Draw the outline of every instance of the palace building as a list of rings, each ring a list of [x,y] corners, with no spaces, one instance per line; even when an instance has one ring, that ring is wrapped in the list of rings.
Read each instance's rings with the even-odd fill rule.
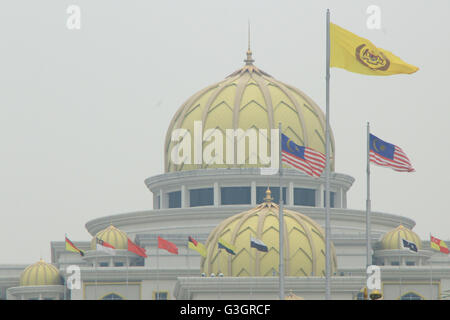
[[[258,148],[272,149],[270,130],[282,125],[282,132],[291,138],[294,143],[325,153],[325,115],[321,108],[301,90],[280,81],[256,67],[249,48],[244,66],[222,80],[199,91],[186,100],[175,113],[168,127],[164,149],[165,173],[145,179],[145,183],[153,198],[153,208],[145,211],[121,213],[92,219],[84,225],[92,238],[73,242],[77,247],[85,252],[84,256],[66,250],[65,241],[50,242],[51,261],[39,261],[31,265],[0,265],[0,298],[17,300],[38,299],[70,300],[123,299],[279,299],[279,232],[278,207],[281,197],[284,204],[284,265],[286,300],[325,299],[325,177],[314,178],[286,166],[282,168],[282,180],[278,175],[262,174],[261,168],[268,166],[267,161],[254,154],[255,146],[245,142],[248,136],[236,137],[244,140],[244,150],[234,143],[231,149],[224,143],[212,145],[216,132],[226,137],[226,129],[258,130],[269,134],[258,137]],[[381,270],[381,292],[384,299],[444,299],[450,292],[450,255],[431,250],[429,240],[421,240],[413,230],[415,223],[412,219],[391,213],[371,212],[371,228],[372,260]],[[347,193],[355,180],[350,174],[335,172],[335,161],[340,161],[331,131],[330,215],[331,219],[331,299],[361,299],[366,282],[366,211],[347,208]],[[178,154],[177,143],[172,134],[176,130],[193,136],[196,122],[201,122],[202,152],[212,152],[214,161],[175,164],[170,155]],[[69,289],[67,285],[74,265],[79,267],[80,289]],[[178,255],[158,248],[158,236],[178,246]],[[205,245],[206,253],[204,257],[188,247],[188,236]],[[148,258],[143,258],[128,250],[128,238],[147,251]],[[96,249],[96,237],[116,247],[114,255]],[[269,248],[266,253],[249,246],[251,236],[260,240]],[[235,246],[235,256],[218,247],[219,238]],[[416,243],[417,253],[401,247],[401,238]],[[192,143],[189,147],[194,158],[202,156]],[[256,156],[256,163],[238,161],[239,152],[245,160]]]

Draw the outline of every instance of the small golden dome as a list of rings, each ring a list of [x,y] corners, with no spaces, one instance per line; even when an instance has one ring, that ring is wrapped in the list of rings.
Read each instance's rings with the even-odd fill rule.
[[[279,206],[271,201],[265,201],[253,209],[235,215],[224,220],[210,233],[205,245],[207,253],[206,258],[202,258],[201,264],[202,272],[208,274],[221,272],[226,276],[273,276],[278,274],[279,266]],[[305,215],[291,210],[284,209],[284,244],[285,272],[286,276],[325,276],[325,233],[320,225]],[[223,250],[219,254],[218,243],[219,237],[236,247],[235,255],[229,254]],[[268,248],[268,252],[262,252],[250,247],[250,237],[260,239]],[[334,247],[331,242],[331,269],[333,274],[337,267],[336,257]]]
[[[422,244],[420,238],[416,233],[400,224],[398,227],[388,232],[382,237],[381,241],[381,245],[382,249],[386,250],[401,249],[402,247],[400,242],[402,238],[408,241],[414,242],[419,250],[422,248]]]
[[[47,263],[41,259],[41,260],[27,267],[22,273],[20,277],[20,286],[36,286],[57,285],[62,285],[62,280],[59,274],[59,271],[54,265]]]
[[[98,232],[91,242],[91,248],[92,250],[96,250],[96,238],[98,238],[110,244],[116,248],[114,249],[127,249],[128,247],[128,238],[126,233],[117,228],[112,225],[110,225],[110,226],[103,230]]]
[[[285,300],[305,300],[304,298],[296,295],[292,292],[292,290],[290,290],[290,292],[285,296]]]

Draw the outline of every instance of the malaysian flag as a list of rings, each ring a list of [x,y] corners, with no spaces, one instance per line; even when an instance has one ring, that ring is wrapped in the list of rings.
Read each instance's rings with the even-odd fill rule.
[[[289,138],[286,135],[282,134],[282,161],[290,165],[296,169],[314,177],[320,177],[325,167],[326,163],[326,159],[325,155],[319,152],[307,147],[297,145]]]
[[[410,162],[408,158],[401,148],[395,145],[386,142],[371,134],[370,135],[370,161],[380,166],[388,167],[396,171],[405,172],[411,172],[415,171]]]

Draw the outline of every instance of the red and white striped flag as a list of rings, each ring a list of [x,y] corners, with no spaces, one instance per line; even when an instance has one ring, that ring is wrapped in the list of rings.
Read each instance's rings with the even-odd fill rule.
[[[320,177],[325,167],[326,163],[326,159],[325,155],[313,149],[295,144],[291,139],[286,136],[287,135],[282,134],[282,146],[281,151],[282,161],[288,164],[294,168],[311,176],[316,177]]]
[[[370,161],[380,166],[388,167],[396,171],[403,172],[411,172],[415,171],[411,164],[409,159],[400,147],[397,146],[384,141],[375,136],[370,133]]]

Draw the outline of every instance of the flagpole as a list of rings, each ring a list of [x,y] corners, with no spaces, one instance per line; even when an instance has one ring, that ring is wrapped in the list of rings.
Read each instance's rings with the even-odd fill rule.
[[[188,240],[187,247],[186,251],[187,250],[186,260],[187,263],[188,275],[190,271],[189,256],[189,238]]]
[[[157,277],[157,288],[155,298],[155,300],[159,300],[159,248],[157,248]]]
[[[367,188],[366,211],[366,250],[367,248],[366,257],[366,267],[372,265],[371,248],[371,243],[370,239],[371,235],[371,210],[370,187],[370,125],[368,121],[367,124],[367,167],[366,171],[367,175]]]
[[[252,281],[251,277],[252,278],[251,274],[252,270],[252,262],[253,258],[251,252],[252,254],[251,237],[252,237],[251,233],[249,233],[250,241],[249,256],[250,264],[249,262],[250,270],[249,274],[250,282],[250,297],[252,297]],[[254,272],[255,276],[256,276],[256,271]],[[256,262],[255,265],[256,267]]]
[[[64,294],[63,298],[65,302],[66,299],[66,295],[67,285],[67,273],[66,276],[64,279]],[[67,246],[67,233],[65,233],[65,246]]]
[[[430,300],[434,299],[433,298],[433,289],[432,280],[433,276],[432,269],[432,263],[431,256],[429,260],[430,266]],[[429,233],[430,237],[429,236],[430,240],[430,248],[431,246],[431,233]],[[438,301],[439,297],[438,295],[437,299]]]
[[[325,219],[326,253],[326,281],[325,296],[326,300],[331,300],[330,279],[331,270],[330,261],[330,214],[329,210],[330,206],[330,135],[329,131],[330,123],[330,114],[329,109],[330,101],[330,89],[329,91],[330,83],[330,12],[327,8],[326,19],[326,134],[326,154],[325,187]]]
[[[95,253],[96,251],[95,258],[95,295],[94,299],[97,300],[97,282],[98,278],[97,273],[98,255],[97,244],[96,245],[96,249]],[[97,242],[97,237],[96,240]]]
[[[129,277],[128,271],[129,265],[129,261],[130,261],[129,259],[128,252],[127,250],[126,263],[126,290],[128,298],[129,296],[129,285],[128,287]]]
[[[282,300],[284,299],[284,230],[283,211],[283,207],[282,186],[281,182],[282,170],[282,156],[281,152],[282,146],[282,132],[281,121],[279,124],[279,299]]]

